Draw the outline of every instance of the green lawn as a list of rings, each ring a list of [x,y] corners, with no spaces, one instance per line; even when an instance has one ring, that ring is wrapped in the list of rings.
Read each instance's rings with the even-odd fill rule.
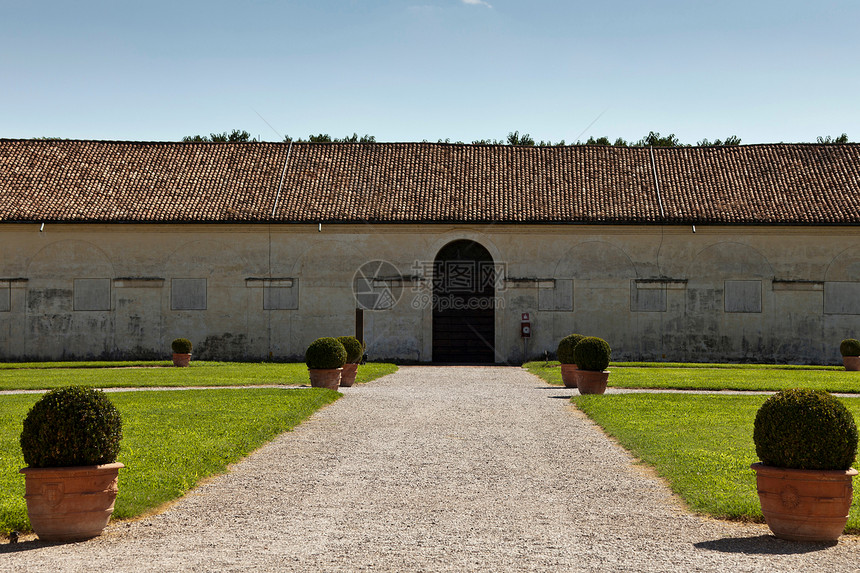
[[[112,363],[108,362],[7,364],[0,365],[0,390],[47,389],[76,384],[102,388],[113,387],[167,387],[200,386],[287,385],[308,385],[309,381],[306,366],[302,363],[239,363],[194,361],[189,368],[166,367],[167,362]],[[384,363],[369,363],[358,367],[356,382],[362,383],[396,371],[396,365]]]
[[[120,518],[137,516],[181,496],[205,477],[225,471],[227,467],[281,433],[291,429],[319,408],[337,399],[339,393],[323,389],[291,389],[263,388],[111,393],[109,397],[123,415],[124,435],[119,460],[128,467],[120,472],[118,496],[114,516]],[[190,368],[166,367],[170,362],[80,363],[60,363],[0,364],[0,390],[46,389],[75,384],[99,387],[149,387],[283,385],[309,385],[306,365],[299,363],[243,363],[193,362]],[[17,471],[25,465],[18,442],[24,417],[40,395],[0,395],[0,533],[29,530],[24,499],[24,479]],[[356,382],[363,383],[396,371],[395,364],[369,363],[359,367]]]
[[[165,360],[163,361],[68,361],[46,362],[6,363],[0,363],[0,370],[41,369],[70,368],[111,368],[134,367],[164,367],[173,365],[172,360]]]
[[[726,390],[757,390],[776,391],[781,389],[799,387],[824,390],[832,392],[860,393],[860,372],[847,372],[841,367],[805,367],[773,365],[738,365],[664,364],[612,363],[610,367],[609,386],[621,388],[654,388]],[[562,385],[560,369],[557,362],[540,362],[528,362],[523,367],[551,384]]]
[[[126,518],[140,515],[182,495],[205,477],[224,472],[229,464],[234,463],[284,431],[290,430],[321,407],[336,400],[341,394],[327,389],[232,389],[113,393],[108,396],[122,414],[124,435],[118,460],[127,466],[120,471],[119,490],[114,513],[114,518]],[[0,396],[0,407],[4,415],[0,418],[0,532],[29,530],[24,494],[24,478],[17,472],[24,464],[18,442],[23,418],[39,396],[28,394]]]
[[[767,396],[660,394],[609,395],[575,396],[572,401],[607,432],[638,458],[655,468],[658,474],[667,479],[671,488],[683,498],[692,510],[721,518],[763,521],[756,491],[755,476],[749,465],[757,460],[752,438],[755,413]],[[860,533],[860,488],[855,483],[854,500],[846,530],[850,533]],[[860,398],[841,398],[856,419],[860,418]]]

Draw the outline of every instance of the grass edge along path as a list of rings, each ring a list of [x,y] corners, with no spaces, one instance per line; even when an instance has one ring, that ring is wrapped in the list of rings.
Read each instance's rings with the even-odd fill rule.
[[[723,519],[763,522],[756,486],[755,473],[748,466],[758,460],[752,438],[754,415],[767,396],[634,393],[628,394],[574,396],[571,401],[610,436],[642,462],[653,467],[659,476],[666,480],[671,490],[680,496],[692,511]],[[860,534],[860,487],[855,483],[854,498],[846,528],[847,533]],[[840,398],[856,418],[860,418],[860,398]]]
[[[332,390],[315,388],[299,389],[265,389],[224,390],[220,389],[152,392],[124,392],[109,395],[123,418],[123,439],[118,460],[127,466],[119,473],[119,489],[113,519],[131,518],[146,514],[170,501],[181,497],[205,478],[226,472],[230,464],[236,463],[280,434],[292,429],[322,407],[336,401],[342,395]],[[26,394],[0,396],[2,411],[7,414],[0,422],[0,533],[30,530],[24,497],[24,477],[17,472],[24,464],[18,441],[22,420],[40,395]]]
[[[293,385],[310,385],[305,363],[241,363],[196,361],[186,368],[161,367],[161,363],[133,363],[126,367],[116,367],[121,363],[91,362],[79,367],[76,363],[64,363],[52,368],[50,363],[7,364],[0,368],[0,390],[43,390],[76,384],[105,388],[188,387],[212,386]],[[388,363],[370,363],[358,367],[356,383],[361,384],[396,371],[398,366]],[[67,364],[76,364],[72,368]]]
[[[67,361],[45,362],[0,362],[0,370],[46,369],[65,368],[69,369],[78,368],[120,368],[143,367],[164,367],[173,366],[172,360],[154,361],[142,361]]]
[[[608,387],[653,389],[777,391],[782,389],[800,387],[842,393],[860,393],[860,372],[847,372],[841,367],[803,367],[772,365],[711,365],[704,367],[700,364],[678,364],[666,365],[651,363],[612,363],[609,368],[610,373]],[[539,362],[527,362],[523,367],[552,385],[562,385],[560,368],[557,362]]]

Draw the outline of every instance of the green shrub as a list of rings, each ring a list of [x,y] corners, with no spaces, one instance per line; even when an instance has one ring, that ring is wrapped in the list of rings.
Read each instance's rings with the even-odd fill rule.
[[[603,371],[608,367],[611,355],[611,350],[609,344],[603,339],[596,337],[585,337],[574,347],[574,359],[579,368],[583,370],[594,371]]]
[[[755,417],[753,438],[759,459],[766,465],[785,468],[819,470],[844,470],[850,467],[856,456],[858,441],[858,431],[852,415],[840,401],[825,391],[804,389],[783,390],[772,396],[761,406]]]
[[[354,336],[343,336],[336,338],[344,347],[347,353],[346,363],[357,363],[362,359],[364,347],[361,342]]]
[[[33,468],[98,465],[115,462],[119,452],[122,435],[121,415],[102,391],[82,386],[70,386],[50,391],[35,403],[24,420],[20,443],[25,463]]]
[[[860,356],[860,340],[854,339],[846,339],[841,342],[840,347],[840,351],[842,356]]]
[[[178,338],[172,341],[172,349],[173,353],[180,354],[190,354],[192,350],[192,345],[191,341],[185,338]]]
[[[322,337],[312,342],[306,351],[305,357],[305,361],[309,369],[323,369],[340,368],[345,364],[347,357],[347,352],[342,343],[335,338],[331,337]]]
[[[560,363],[565,364],[576,364],[574,354],[574,350],[576,346],[585,336],[578,334],[570,334],[562,339],[559,343],[557,349],[557,356]]]

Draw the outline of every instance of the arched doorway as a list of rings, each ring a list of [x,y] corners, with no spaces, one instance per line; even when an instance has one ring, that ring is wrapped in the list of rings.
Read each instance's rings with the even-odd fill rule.
[[[433,297],[433,362],[495,363],[495,322],[494,318],[496,270],[492,256],[483,246],[471,240],[457,240],[446,245],[440,250],[434,262]]]

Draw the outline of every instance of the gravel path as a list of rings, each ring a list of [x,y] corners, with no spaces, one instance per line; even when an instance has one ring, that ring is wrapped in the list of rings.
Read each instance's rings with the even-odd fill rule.
[[[104,536],[84,543],[52,545],[31,541],[0,545],[0,571],[10,571],[208,571],[859,571],[860,539],[846,536],[835,546],[790,543],[772,538],[765,526],[731,524],[689,515],[666,488],[567,402],[572,391],[550,386],[522,369],[506,367],[408,367],[367,385],[344,389],[345,397],[235,466],[230,473],[206,483],[160,515],[133,522],[111,524]]]

